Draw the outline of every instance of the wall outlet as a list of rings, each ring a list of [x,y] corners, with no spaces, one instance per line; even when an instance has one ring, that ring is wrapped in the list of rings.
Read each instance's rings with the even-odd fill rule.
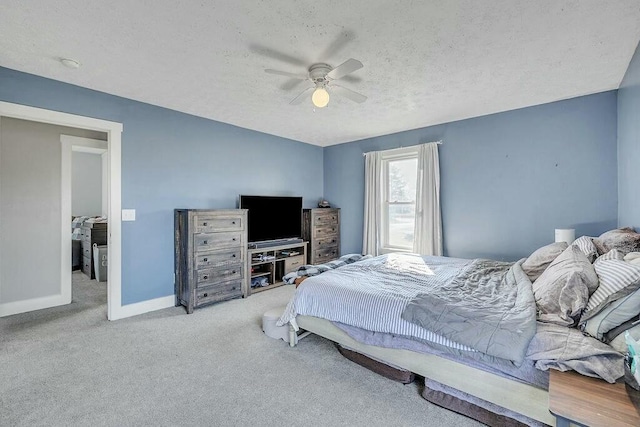
[[[121,217],[122,221],[135,221],[136,219],[136,213],[135,209],[122,209],[122,215]]]

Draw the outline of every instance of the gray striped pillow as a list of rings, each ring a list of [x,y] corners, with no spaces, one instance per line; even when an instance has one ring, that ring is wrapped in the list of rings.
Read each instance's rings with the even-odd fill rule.
[[[586,310],[581,319],[581,323],[594,316],[604,308],[611,302],[630,294],[640,287],[640,266],[635,265],[615,259],[601,261],[594,264],[595,270],[598,276],[600,284],[587,303]]]
[[[623,260],[624,256],[621,252],[614,248],[599,257],[595,260],[594,264],[605,261],[612,260]]]
[[[598,255],[597,249],[591,237],[585,236],[581,236],[572,243],[572,245],[576,246],[583,252],[590,262],[593,262]]]

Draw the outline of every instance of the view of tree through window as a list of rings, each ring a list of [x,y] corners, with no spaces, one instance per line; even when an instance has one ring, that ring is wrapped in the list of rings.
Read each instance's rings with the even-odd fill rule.
[[[388,161],[388,185],[387,216],[388,222],[386,246],[396,247],[408,249],[412,249],[414,236],[415,210],[417,175],[417,158],[409,158],[411,159],[391,160]]]

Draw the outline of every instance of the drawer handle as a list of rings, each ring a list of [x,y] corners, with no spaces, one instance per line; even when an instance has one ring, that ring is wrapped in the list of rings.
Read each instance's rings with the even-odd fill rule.
[[[207,222],[203,222],[203,226],[207,226],[209,224]]]
[[[235,225],[236,223],[236,221],[232,221],[232,224]]]
[[[203,296],[203,297],[207,297],[208,295],[208,293],[204,293]]]
[[[206,262],[208,261],[208,258],[204,258],[203,261]]]
[[[236,238],[232,238],[232,241],[236,241]]]
[[[236,271],[234,270],[233,269],[232,274],[236,274]]]
[[[232,258],[236,258],[236,254],[232,254],[231,258],[232,256]]]
[[[236,286],[234,286],[230,289],[235,290],[236,288]]]
[[[204,280],[208,279],[208,277],[206,274],[204,277],[203,275],[203,279],[206,279]]]
[[[208,244],[208,240],[204,240],[203,243],[203,244],[207,245],[205,244]]]

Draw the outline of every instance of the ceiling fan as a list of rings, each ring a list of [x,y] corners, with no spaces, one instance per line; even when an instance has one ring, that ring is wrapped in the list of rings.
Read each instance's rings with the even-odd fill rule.
[[[290,105],[297,105],[303,102],[310,93],[312,102],[317,108],[323,108],[328,105],[330,97],[330,93],[345,97],[357,103],[361,103],[366,101],[367,97],[359,93],[334,83],[334,81],[347,76],[355,71],[363,68],[363,64],[358,60],[351,58],[334,68],[325,63],[316,63],[309,66],[307,75],[293,73],[271,69],[265,69],[266,73],[284,76],[297,80],[307,80],[311,82],[313,86],[310,86],[290,101]]]

